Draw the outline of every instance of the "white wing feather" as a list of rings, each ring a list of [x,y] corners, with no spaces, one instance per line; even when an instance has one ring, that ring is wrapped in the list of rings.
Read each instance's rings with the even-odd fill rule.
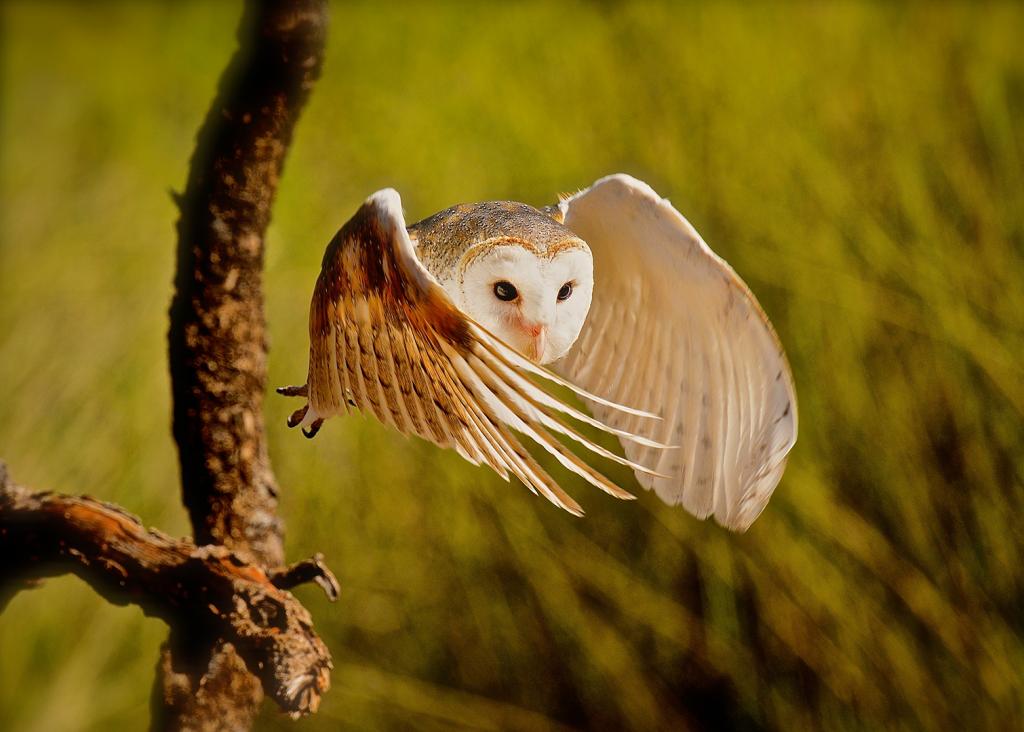
[[[749,289],[725,261],[714,253],[682,215],[644,183],[626,175],[612,175],[558,204],[564,224],[588,243],[594,255],[595,281],[593,305],[576,345],[555,368],[571,381],[608,400],[659,413],[662,422],[648,422],[585,399],[594,416],[611,427],[678,447],[664,451],[623,439],[626,457],[671,478],[635,471],[639,482],[670,504],[680,504],[701,519],[713,514],[718,522],[733,530],[745,531],[761,512],[780,479],[797,433],[796,397],[789,365],[773,328]]]

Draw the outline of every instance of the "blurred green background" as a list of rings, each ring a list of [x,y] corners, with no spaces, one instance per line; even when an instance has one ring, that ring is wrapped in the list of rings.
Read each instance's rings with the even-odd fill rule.
[[[333,685],[318,716],[293,724],[267,706],[259,729],[673,729],[727,725],[746,728],[1008,728],[1024,716],[1024,539],[1020,519],[1024,494],[1024,60],[1021,5],[690,5],[540,2],[504,5],[335,3],[324,74],[297,129],[268,238],[267,278],[271,385],[301,382],[305,372],[307,303],[325,243],[368,193],[390,185],[402,193],[410,222],[456,202],[510,197],[540,206],[609,172],[631,172],[670,198],[749,283],[770,315],[790,356],[800,397],[801,436],[774,499],[747,535],[733,535],[646,495],[622,504],[557,472],[589,513],[579,520],[453,455],[359,418],[331,422],[313,443],[284,428],[289,401],[269,396],[267,414],[291,558],[324,551],[343,585],[343,600],[332,606],[312,587],[298,590],[336,658]],[[0,13],[0,454],[22,484],[114,500],[174,535],[188,533],[171,438],[165,343],[174,258],[172,189],[182,189],[194,139],[234,45],[240,2],[91,3],[3,2]],[[0,727],[7,731],[143,729],[163,623],[104,602],[79,580],[63,578],[17,596],[0,619]]]

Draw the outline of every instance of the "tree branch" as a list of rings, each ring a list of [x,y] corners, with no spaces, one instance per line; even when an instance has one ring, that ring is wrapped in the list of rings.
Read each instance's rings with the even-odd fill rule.
[[[91,498],[32,492],[11,482],[0,462],[0,585],[9,595],[0,595],[0,608],[12,592],[42,578],[72,572],[86,581],[112,603],[138,605],[146,614],[166,620],[180,637],[204,640],[206,650],[217,644],[230,644],[249,668],[257,672],[265,691],[286,711],[296,716],[316,711],[321,695],[329,686],[330,652],[313,630],[310,614],[290,593],[277,587],[261,567],[249,564],[224,546],[200,546],[144,528],[137,518],[117,507]]]
[[[221,543],[272,568],[284,564],[281,523],[276,515],[277,487],[267,453],[262,407],[266,378],[266,342],[262,274],[264,238],[283,162],[299,114],[320,71],[327,23],[324,0],[249,0],[238,33],[240,46],[222,78],[218,94],[199,133],[186,190],[180,201],[176,292],[170,311],[169,350],[173,398],[173,432],[178,445],[184,503],[189,511],[198,543]]]
[[[31,492],[10,482],[0,462],[0,611],[10,595],[46,577],[71,571],[86,580],[112,603],[132,603],[170,623],[172,635],[162,651],[153,698],[155,730],[243,730],[252,727],[265,691],[294,717],[313,712],[329,685],[330,654],[313,630],[309,614],[286,589],[310,580],[319,583],[334,600],[338,583],[319,557],[284,568],[283,527],[277,515],[277,487],[267,452],[262,410],[267,355],[262,278],[265,233],[285,155],[301,110],[320,71],[327,25],[326,0],[246,0],[237,49],[198,136],[185,193],[176,199],[180,208],[175,293],[170,310],[169,353],[173,402],[173,434],[178,445],[183,497],[197,541],[176,540],[144,527],[123,509],[88,498]]]
[[[173,401],[173,434],[178,445],[183,497],[198,543],[219,543],[267,568],[284,565],[283,526],[277,515],[277,486],[267,452],[262,406],[266,382],[266,341],[262,276],[264,237],[285,156],[298,116],[321,69],[327,24],[326,0],[247,0],[238,33],[239,47],[221,79],[219,91],[200,130],[185,192],[179,200],[178,257],[175,294],[170,310],[169,353]],[[261,689],[227,645],[209,658],[198,657],[173,631],[170,644],[164,649],[154,695],[155,730],[249,728],[259,709]]]

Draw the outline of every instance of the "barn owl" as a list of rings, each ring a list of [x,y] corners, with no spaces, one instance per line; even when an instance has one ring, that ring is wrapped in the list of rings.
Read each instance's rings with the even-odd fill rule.
[[[513,201],[458,205],[407,227],[398,193],[389,189],[372,194],[327,246],[311,303],[309,365],[306,385],[278,389],[281,393],[308,399],[288,420],[311,438],[327,418],[359,409],[402,431],[454,449],[471,463],[488,465],[508,481],[510,476],[577,516],[583,511],[522,445],[513,430],[537,443],[567,469],[617,498],[633,497],[564,445],[563,440],[633,469],[638,481],[665,501],[734,530],[745,531],[761,512],[781,477],[796,436],[797,414],[792,376],[781,344],[754,296],[728,264],[715,254],[680,213],[646,184],[626,175],[611,175],[543,210]],[[576,421],[618,437],[624,456],[607,449],[575,428]],[[552,384],[576,393],[587,412],[552,393]]]

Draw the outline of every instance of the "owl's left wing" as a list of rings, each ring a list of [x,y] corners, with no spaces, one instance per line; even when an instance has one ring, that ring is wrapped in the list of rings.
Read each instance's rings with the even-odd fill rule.
[[[577,342],[557,368],[572,381],[606,398],[657,412],[664,421],[646,426],[629,415],[612,413],[602,404],[590,402],[591,411],[600,419],[624,431],[641,433],[678,449],[656,452],[635,443],[623,443],[626,456],[671,477],[637,473],[638,480],[669,504],[680,504],[701,519],[713,514],[718,522],[733,530],[745,530],[761,512],[780,479],[797,431],[796,397],[789,365],[775,332],[750,290],[726,262],[714,253],[682,215],[644,183],[626,175],[612,175],[547,210],[589,244],[594,257],[595,281],[592,307]]]
[[[432,275],[420,264],[405,224],[398,193],[390,189],[373,194],[337,234],[325,252],[310,311],[310,360],[306,385],[278,390],[286,395],[307,396],[308,404],[293,413],[289,426],[301,425],[308,437],[314,435],[324,419],[359,407],[404,433],[418,435],[442,447],[451,447],[473,464],[487,464],[507,480],[511,473],[528,487],[573,514],[582,514],[580,506],[558,486],[507,428],[511,428],[531,438],[569,469],[603,490],[623,499],[633,497],[584,463],[552,435],[552,431],[580,443],[592,451],[643,472],[648,470],[638,463],[618,457],[578,433],[559,417],[568,416],[654,449],[658,443],[610,427],[564,404],[531,381],[531,374],[565,386],[610,410],[643,420],[653,416],[591,395],[528,361],[458,309]]]

